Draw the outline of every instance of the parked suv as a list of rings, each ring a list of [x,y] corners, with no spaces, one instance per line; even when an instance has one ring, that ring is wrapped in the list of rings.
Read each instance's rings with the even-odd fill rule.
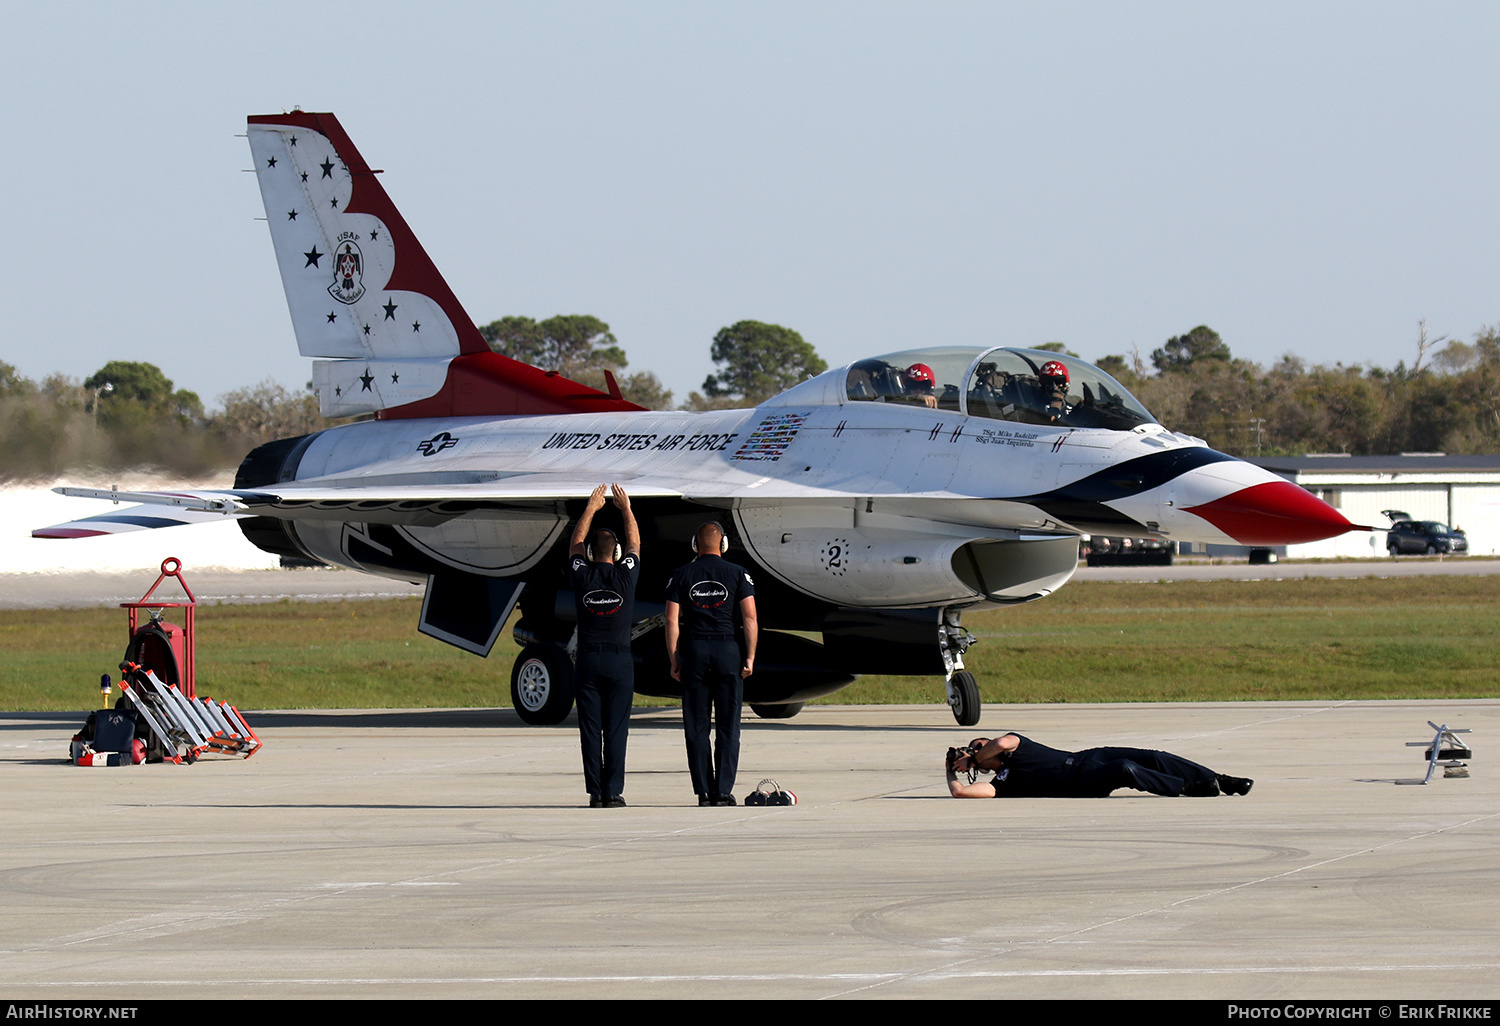
[[[1438,521],[1397,520],[1387,533],[1387,549],[1391,556],[1420,553],[1431,554],[1467,554],[1467,539],[1464,531],[1452,529]]]

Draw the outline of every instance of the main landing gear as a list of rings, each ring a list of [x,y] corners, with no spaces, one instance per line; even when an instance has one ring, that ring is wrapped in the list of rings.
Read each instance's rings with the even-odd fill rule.
[[[534,643],[525,646],[513,666],[511,681],[511,697],[514,708],[524,722],[534,725],[553,725],[564,721],[574,702],[574,666],[565,649],[558,645],[547,643]]]

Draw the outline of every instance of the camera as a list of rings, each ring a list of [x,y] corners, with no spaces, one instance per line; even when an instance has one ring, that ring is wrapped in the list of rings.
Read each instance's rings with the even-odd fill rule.
[[[961,747],[950,747],[947,752],[946,759],[946,770],[957,772],[957,763],[959,759],[967,757],[970,761],[967,769],[965,771],[971,784],[977,779],[978,768],[975,762],[979,753],[979,749],[973,745]]]

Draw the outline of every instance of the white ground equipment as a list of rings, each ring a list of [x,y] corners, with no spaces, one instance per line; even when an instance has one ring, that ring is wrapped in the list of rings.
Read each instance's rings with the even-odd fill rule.
[[[1407,747],[1427,747],[1424,757],[1429,761],[1426,776],[1421,780],[1402,780],[1397,783],[1425,785],[1430,782],[1437,767],[1441,765],[1444,769],[1443,776],[1447,778],[1469,777],[1468,765],[1461,760],[1472,759],[1472,749],[1455,735],[1472,732],[1466,728],[1453,728],[1428,721],[1428,726],[1436,732],[1432,741],[1407,742]]]

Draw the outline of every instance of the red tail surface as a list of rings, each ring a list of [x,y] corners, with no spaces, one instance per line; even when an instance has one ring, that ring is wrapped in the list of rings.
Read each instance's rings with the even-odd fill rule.
[[[474,324],[362,156],[332,113],[291,113],[248,118],[249,139],[300,353],[315,358],[314,381],[325,416],[345,416],[372,412],[380,418],[622,411],[642,409],[633,403],[490,351]]]

